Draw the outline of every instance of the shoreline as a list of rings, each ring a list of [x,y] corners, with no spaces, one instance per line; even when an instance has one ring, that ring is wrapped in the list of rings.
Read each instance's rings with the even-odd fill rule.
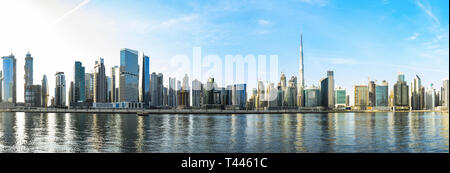
[[[206,109],[62,109],[54,108],[26,109],[20,109],[14,108],[12,109],[0,109],[0,112],[13,112],[36,113],[89,113],[128,114],[144,114],[148,115],[155,114],[285,114],[308,113],[366,113],[389,112],[435,112],[448,113],[448,111],[420,110],[397,111],[375,110],[303,110],[299,109],[293,110],[228,110]]]

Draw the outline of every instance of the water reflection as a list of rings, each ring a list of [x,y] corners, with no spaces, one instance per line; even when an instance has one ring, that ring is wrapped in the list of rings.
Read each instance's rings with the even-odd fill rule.
[[[184,152],[306,152],[448,152],[449,122],[448,114],[436,113],[350,113],[306,114],[252,115],[152,115],[148,117],[138,117],[134,115],[86,114],[72,114],[10,113],[0,113],[0,152]]]

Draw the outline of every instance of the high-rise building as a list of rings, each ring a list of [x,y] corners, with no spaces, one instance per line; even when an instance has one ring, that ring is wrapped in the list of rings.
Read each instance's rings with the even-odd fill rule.
[[[64,72],[57,72],[55,75],[56,82],[54,104],[54,106],[59,107],[65,107],[66,105],[66,82]]]
[[[149,61],[149,57],[144,54],[142,58],[142,72],[140,78],[141,78],[140,97],[140,102],[144,103],[145,106],[149,105],[150,99],[150,81]]]
[[[444,81],[443,79],[443,84],[441,94],[442,106],[446,108],[449,108],[449,81],[450,80],[446,79]]]
[[[425,95],[424,101],[425,107],[424,109],[429,110],[433,110],[436,106],[436,102],[435,104],[436,99],[435,98],[436,94],[436,90],[434,89],[433,84],[432,85],[431,83],[429,88],[427,88]]]
[[[214,78],[210,77],[207,82],[206,85],[206,87],[204,91],[205,92],[204,95],[204,104],[206,105],[210,105],[215,104],[214,96],[215,86]]]
[[[150,86],[151,96],[150,105],[155,107],[159,107],[163,105],[163,96],[162,98],[163,90],[163,76],[161,73],[157,74],[152,72],[150,82]]]
[[[74,96],[74,90],[73,92],[74,88],[74,83],[75,82],[71,81],[69,87],[68,98],[69,102],[69,106],[72,106],[72,103],[75,103]]]
[[[174,78],[170,78],[169,76],[169,80],[168,97],[168,106],[171,107],[176,107],[177,103],[176,92],[177,92],[176,87],[176,79]],[[194,84],[193,85],[194,87]]]
[[[192,81],[192,107],[197,108],[201,107],[202,89],[202,83],[196,79]],[[169,101],[170,99],[170,94],[169,95]],[[170,83],[169,86],[170,88]],[[170,89],[169,92],[170,93]]]
[[[356,109],[360,109],[362,110],[366,109],[369,103],[369,91],[368,86],[364,85],[355,85],[354,88],[355,95],[354,99],[355,103],[354,106],[355,104]]]
[[[336,107],[345,107],[346,105],[346,91],[345,89],[341,87],[337,87],[335,90],[335,101]]]
[[[304,92],[305,92],[305,107],[317,107],[321,105],[320,102],[320,97],[321,97],[320,93],[320,89],[317,87],[313,85],[308,87],[307,87]]]
[[[24,99],[25,103],[29,105],[33,104],[33,100],[29,100],[33,98],[30,94],[32,93],[31,89],[37,89],[32,87],[26,87],[33,85],[33,58],[29,52],[26,55],[25,60],[24,71],[25,69],[24,78]],[[28,98],[27,96],[28,93]]]
[[[125,48],[121,50],[120,55],[120,71],[119,94],[119,102],[138,102],[138,98],[139,90],[138,92],[139,78],[138,53],[137,51]]]
[[[120,70],[118,66],[113,66],[111,69],[111,86],[110,84],[111,90],[111,102],[118,102],[119,100],[119,92],[120,74]]]
[[[421,99],[420,95],[422,86],[421,85],[421,80],[419,76],[417,74],[411,83],[411,106],[413,110],[421,110]]]
[[[304,82],[304,72],[303,55],[303,46],[302,35],[301,33],[300,48],[300,56],[299,75],[298,79],[297,94],[297,105],[298,107],[302,107],[305,105],[304,102]],[[334,104],[333,105],[334,107]]]
[[[107,82],[105,68],[104,64],[104,60],[103,58],[99,58],[96,62],[95,60],[94,73],[94,95],[93,93],[94,99],[92,100],[96,103],[103,103],[107,102]]]
[[[280,79],[281,95],[280,99],[281,103],[280,107],[281,106],[285,106],[284,98],[287,86],[286,81],[286,77],[284,73],[282,73]]]
[[[94,74],[92,73],[85,73],[85,94],[86,102],[88,102],[92,103],[94,98]]]
[[[376,106],[379,107],[387,107],[389,102],[388,91],[389,93],[388,87],[388,83],[384,79],[380,85],[376,85],[375,94]],[[370,88],[369,86],[369,90],[370,92]],[[370,95],[369,96],[370,98]]]
[[[320,85],[320,106],[327,107],[328,107],[328,101],[329,95],[328,91],[329,85],[328,77],[324,78],[323,78],[319,81]]]
[[[246,104],[247,99],[246,84],[236,84],[233,86],[233,90],[232,97],[234,97],[236,102],[233,105],[237,106],[240,109],[244,109]]]
[[[335,94],[334,87],[335,89],[334,84],[334,72],[332,71],[327,71],[328,85],[328,108],[330,109],[334,108],[335,104]]]
[[[74,87],[72,93],[73,91],[73,101],[76,102],[83,102],[86,100],[86,96],[85,73],[85,67],[83,67],[81,62],[80,61],[76,61],[74,65]]]
[[[409,88],[405,80],[405,76],[403,73],[399,73],[398,77],[398,81],[394,84],[394,96],[393,105],[396,107],[409,107]]]
[[[189,79],[186,73],[185,76],[184,75],[183,80],[181,88],[177,94],[178,98],[178,106],[183,108],[190,107],[190,94]]]
[[[368,106],[371,107],[375,107],[376,105],[376,85],[374,81],[369,81],[368,87],[369,91],[369,101]]]
[[[265,91],[265,87],[263,82],[262,81],[258,81],[258,91],[255,102],[255,105],[257,109],[262,109],[267,106]],[[293,98],[296,99],[296,97]]]
[[[288,82],[288,86],[287,86],[284,99],[285,105],[284,107],[289,108],[293,108],[297,107],[297,88],[296,82],[297,84],[297,78],[294,76],[292,76],[290,80]]]
[[[0,72],[0,104],[2,101],[2,90],[3,92],[2,88],[3,80],[3,75],[1,69]]]
[[[48,105],[49,90],[48,85],[47,76],[45,75],[43,75],[43,78],[41,82],[42,82],[41,89],[41,99],[42,107],[45,107],[45,109]]]
[[[106,80],[107,86],[106,84],[107,92],[107,97],[106,102],[111,103],[112,101],[112,89],[111,91],[112,87],[111,88],[112,83],[110,82],[112,82],[111,77],[107,76],[106,75]]]
[[[25,94],[26,106],[35,107],[39,107],[42,105],[41,100],[41,85],[29,85],[27,86],[26,87]]]
[[[2,100],[3,102],[12,103],[16,104],[16,89],[17,85],[16,78],[16,60],[13,54],[9,56],[2,57],[3,65],[3,70],[2,91]]]

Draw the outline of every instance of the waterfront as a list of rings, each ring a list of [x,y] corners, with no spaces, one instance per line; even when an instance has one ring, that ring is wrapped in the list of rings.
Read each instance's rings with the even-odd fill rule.
[[[145,117],[136,116],[131,114],[96,114],[74,113],[24,113],[2,112],[0,116],[0,152],[164,152],[190,153],[195,152],[231,152],[248,153],[255,152],[262,153],[285,152],[293,153],[312,152],[346,153],[351,152],[398,152],[405,153],[414,152],[437,153],[449,153],[449,144],[448,113],[430,112],[414,113],[410,112],[350,113],[319,113],[297,114],[246,114],[226,115],[172,114],[152,115]]]

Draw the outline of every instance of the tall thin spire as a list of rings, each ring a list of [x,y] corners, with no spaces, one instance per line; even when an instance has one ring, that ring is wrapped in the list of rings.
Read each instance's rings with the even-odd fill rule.
[[[297,106],[299,107],[303,107],[304,105],[304,96],[303,92],[304,88],[304,72],[303,55],[303,47],[302,34],[301,32],[299,55],[300,55],[299,66],[299,72],[297,82]]]

